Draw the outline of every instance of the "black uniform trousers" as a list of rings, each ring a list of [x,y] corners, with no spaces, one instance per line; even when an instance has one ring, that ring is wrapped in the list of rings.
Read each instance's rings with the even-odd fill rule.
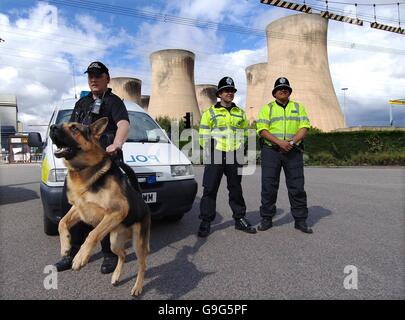
[[[291,209],[291,212],[295,220],[306,220],[308,216],[307,201],[307,196],[304,187],[304,172],[303,155],[300,151],[293,149],[286,153],[282,153],[273,149],[266,145],[262,146],[262,181],[261,202],[260,213],[261,217],[271,218],[275,216],[276,210],[277,193],[278,193],[281,168],[283,168],[285,175]]]
[[[239,219],[245,216],[246,212],[246,205],[243,196],[241,182],[242,176],[238,174],[238,168],[241,167],[236,160],[236,152],[225,152],[215,151],[216,154],[215,159],[221,159],[220,164],[214,164],[214,157],[211,157],[211,163],[205,165],[203,180],[203,185],[204,189],[200,204],[200,212],[199,219],[206,221],[211,222],[215,219],[216,213],[216,200],[218,191],[223,174],[227,177],[227,186],[229,193],[229,204],[232,210],[234,219]],[[219,158],[217,153],[221,153]],[[228,161],[231,159],[235,161]]]

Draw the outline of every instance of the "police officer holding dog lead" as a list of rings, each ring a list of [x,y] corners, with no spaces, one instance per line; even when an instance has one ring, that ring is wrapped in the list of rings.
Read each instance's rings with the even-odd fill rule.
[[[250,233],[256,233],[256,230],[245,217],[246,213],[246,205],[242,194],[241,177],[237,171],[240,166],[237,162],[236,152],[243,146],[244,142],[246,147],[248,123],[245,112],[233,103],[234,95],[237,90],[234,83],[233,79],[229,77],[224,77],[219,82],[216,95],[220,98],[220,101],[210,107],[202,116],[199,129],[200,143],[209,159],[204,168],[203,184],[204,190],[200,205],[200,213],[199,217],[201,221],[198,232],[198,237],[207,237],[210,232],[210,226],[216,215],[216,200],[219,186],[223,175],[227,176],[227,185],[229,192],[229,204],[232,210],[235,223],[235,229]]]
[[[100,139],[100,144],[111,156],[122,157],[121,149],[128,136],[129,130],[129,119],[127,110],[124,103],[119,97],[112,93],[111,89],[107,87],[110,80],[109,70],[103,63],[96,61],[90,64],[85,72],[88,74],[88,82],[91,92],[77,101],[69,122],[77,122],[88,125],[103,117],[108,117],[109,121],[106,129]],[[58,262],[55,265],[58,271],[62,271],[71,269],[73,259],[84,242],[92,227],[80,221],[70,229],[72,246],[70,254],[64,257]],[[109,233],[101,242],[102,250],[104,258],[101,268],[101,273],[106,274],[113,272],[117,264],[118,258],[111,250],[110,245]],[[66,194],[66,179],[62,197],[62,214],[65,215],[69,210],[71,206],[68,202]]]
[[[262,219],[258,231],[264,231],[272,227],[272,220],[276,213],[276,204],[281,168],[284,170],[291,208],[291,212],[295,220],[295,228],[305,233],[313,233],[312,229],[307,226],[306,221],[308,216],[307,197],[304,187],[303,141],[310,127],[310,123],[304,107],[301,103],[289,99],[292,92],[289,81],[285,77],[281,77],[276,80],[272,94],[276,98],[261,109],[257,123],[257,133],[261,137],[262,153],[262,185],[260,214]]]

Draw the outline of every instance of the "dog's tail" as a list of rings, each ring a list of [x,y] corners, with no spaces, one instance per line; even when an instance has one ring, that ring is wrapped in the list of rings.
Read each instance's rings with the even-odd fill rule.
[[[139,192],[141,192],[141,190],[137,177],[135,173],[131,168],[131,167],[126,164],[122,161],[119,161],[118,166],[124,171],[130,182],[130,183],[135,190]]]

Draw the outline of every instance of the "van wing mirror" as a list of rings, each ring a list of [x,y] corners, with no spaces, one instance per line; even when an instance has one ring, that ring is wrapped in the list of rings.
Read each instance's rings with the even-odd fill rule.
[[[31,147],[41,147],[43,145],[41,136],[39,132],[30,132],[28,136],[28,145]]]

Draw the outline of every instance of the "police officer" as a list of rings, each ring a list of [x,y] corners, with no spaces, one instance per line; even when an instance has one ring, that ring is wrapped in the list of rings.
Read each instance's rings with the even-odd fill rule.
[[[305,233],[312,233],[313,231],[307,226],[306,221],[308,214],[306,193],[304,189],[303,144],[302,142],[306,135],[310,124],[304,106],[300,103],[289,99],[292,92],[288,79],[281,77],[276,80],[272,94],[275,98],[275,100],[266,105],[261,109],[257,123],[257,132],[260,136],[262,141],[262,185],[260,214],[262,219],[258,230],[263,231],[272,227],[272,219],[276,213],[276,204],[281,168],[283,168],[285,174],[291,208],[291,212],[295,220],[295,228]]]
[[[127,138],[129,130],[129,119],[127,110],[122,100],[111,91],[107,86],[110,80],[109,71],[107,67],[99,61],[95,61],[90,64],[85,72],[88,74],[88,82],[91,92],[77,101],[69,122],[77,122],[88,125],[103,117],[108,117],[109,121],[106,129],[100,139],[101,146],[111,155],[123,155],[120,151]],[[58,271],[62,271],[71,269],[73,259],[76,254],[85,240],[88,234],[93,228],[83,222],[79,222],[70,229],[71,237],[71,250],[69,255],[65,256],[58,262],[55,265]],[[104,258],[101,268],[101,273],[107,274],[113,272],[119,258],[111,252],[110,244],[109,233],[101,242],[102,250]],[[69,210],[71,206],[68,202],[66,194],[66,179],[65,182],[62,199],[62,212],[64,216]]]
[[[250,233],[256,233],[256,231],[245,217],[246,211],[246,207],[242,192],[241,181],[241,175],[238,175],[238,165],[236,157],[237,150],[241,150],[247,137],[248,120],[244,111],[233,103],[234,95],[237,90],[235,87],[233,79],[229,77],[224,77],[219,82],[216,95],[220,98],[220,101],[210,107],[202,116],[199,129],[200,143],[207,157],[208,162],[205,166],[203,181],[204,190],[200,205],[200,213],[199,218],[202,220],[198,232],[198,236],[203,237],[207,237],[210,232],[210,224],[214,220],[216,213],[216,199],[218,190],[223,174],[227,176],[227,185],[229,192],[229,204],[233,212],[233,217],[235,221],[235,229]]]

